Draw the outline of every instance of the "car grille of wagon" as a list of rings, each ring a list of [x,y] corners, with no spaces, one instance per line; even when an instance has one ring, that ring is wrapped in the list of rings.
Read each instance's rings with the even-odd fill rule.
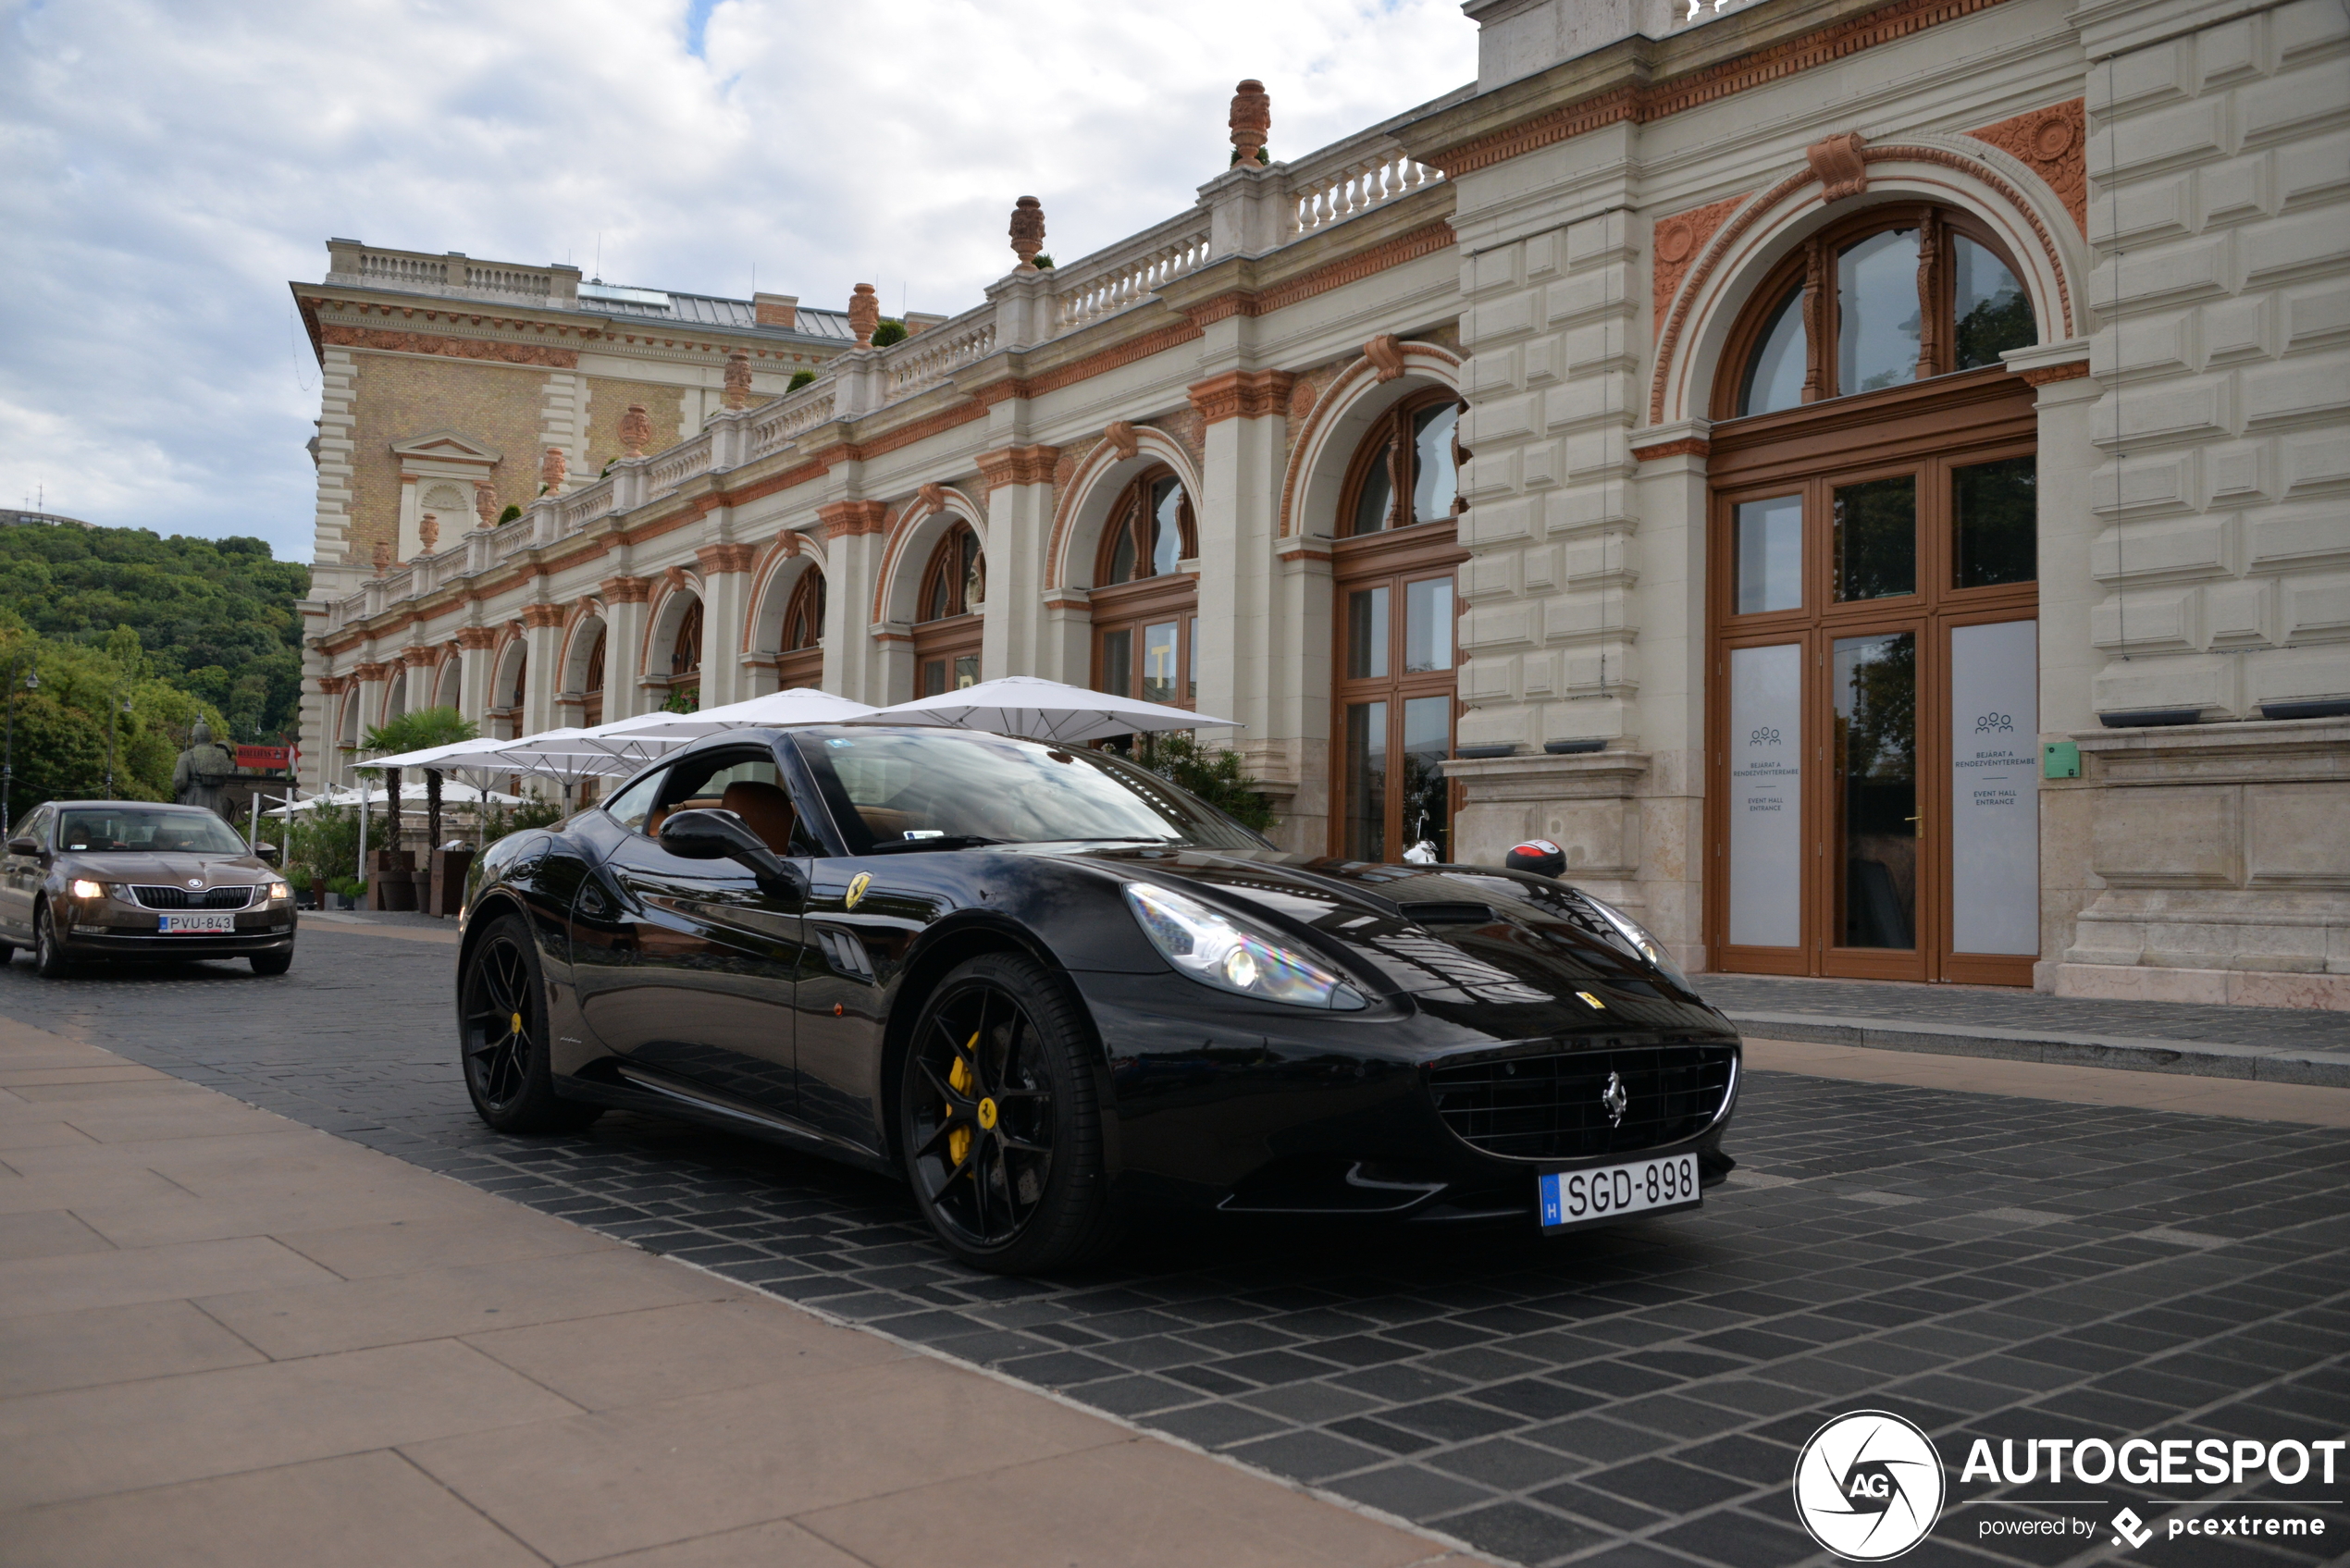
[[[1578,1159],[1667,1146],[1697,1135],[1718,1118],[1734,1080],[1735,1047],[1725,1044],[1676,1044],[1652,1046],[1561,1047],[1538,1053],[1484,1053],[1430,1067],[1428,1080],[1439,1115],[1450,1130],[1473,1147],[1499,1156],[1532,1160]],[[1607,1099],[1612,1074],[1626,1095],[1621,1121],[1613,1120]]]
[[[237,910],[248,907],[254,890],[250,885],[231,885],[197,889],[170,885],[133,884],[132,893],[140,906],[152,909],[177,910]]]

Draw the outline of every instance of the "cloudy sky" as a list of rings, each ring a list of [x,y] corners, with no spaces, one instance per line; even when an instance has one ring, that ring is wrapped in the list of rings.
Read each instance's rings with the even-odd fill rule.
[[[323,275],[326,237],[538,264],[569,261],[609,280],[742,296],[760,287],[839,306],[857,280],[875,281],[887,309],[961,311],[1009,264],[1003,229],[1014,196],[1038,194],[1048,215],[1048,250],[1070,260],[1176,212],[1227,162],[1226,105],[1238,77],[1261,76],[1274,97],[1273,154],[1294,157],[1473,78],[1476,31],[1453,0],[0,0],[0,507],[43,498],[50,512],[169,533],[261,535],[281,557],[309,559],[313,475],[303,447],[316,414],[317,375],[285,283]]]

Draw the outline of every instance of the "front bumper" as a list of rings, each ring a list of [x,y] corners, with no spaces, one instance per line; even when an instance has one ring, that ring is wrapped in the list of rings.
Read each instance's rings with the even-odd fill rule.
[[[163,933],[158,930],[160,912],[109,898],[103,906],[60,901],[53,907],[58,943],[67,957],[79,960],[101,959],[152,960],[180,958],[234,958],[290,950],[295,939],[296,918],[291,905],[268,905],[234,913],[235,930],[228,933]]]
[[[1500,1155],[1469,1142],[1441,1116],[1431,1077],[1439,1064],[1503,1054],[1610,1050],[1618,1056],[1645,1048],[1621,1025],[1537,1042],[1508,1039],[1505,1019],[1483,1032],[1403,1002],[1343,1015],[1233,1001],[1180,976],[1076,975],[1104,1039],[1116,1183],[1128,1200],[1151,1206],[1425,1221],[1534,1216],[1539,1174],[1593,1168],[1683,1152],[1697,1154],[1704,1186],[1717,1185],[1735,1164],[1720,1148],[1738,1100],[1743,1053],[1731,1029],[1669,1031],[1657,1045],[1698,1044],[1727,1056],[1728,1070],[1716,1108],[1652,1142],[1607,1146],[1563,1158]]]

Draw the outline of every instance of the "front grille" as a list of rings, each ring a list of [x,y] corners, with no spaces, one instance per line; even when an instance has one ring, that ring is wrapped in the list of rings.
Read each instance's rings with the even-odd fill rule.
[[[185,910],[234,910],[247,907],[255,890],[251,885],[229,885],[193,890],[173,885],[133,885],[131,890],[139,905],[153,909]]]
[[[1704,1130],[1720,1112],[1732,1080],[1733,1048],[1725,1045],[1687,1044],[1628,1048],[1563,1049],[1535,1056],[1481,1056],[1477,1060],[1430,1068],[1428,1078],[1440,1117],[1464,1142],[1490,1154],[1520,1159],[1575,1159],[1651,1149],[1682,1141]],[[1602,1098],[1612,1073],[1619,1076],[1628,1097],[1621,1125],[1612,1126]]]

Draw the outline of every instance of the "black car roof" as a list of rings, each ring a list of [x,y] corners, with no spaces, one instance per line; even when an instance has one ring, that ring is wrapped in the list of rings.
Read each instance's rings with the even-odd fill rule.
[[[59,809],[100,809],[127,808],[211,816],[217,820],[217,814],[205,808],[179,803],[113,799],[79,799],[75,800],[54,800],[43,803]]]

